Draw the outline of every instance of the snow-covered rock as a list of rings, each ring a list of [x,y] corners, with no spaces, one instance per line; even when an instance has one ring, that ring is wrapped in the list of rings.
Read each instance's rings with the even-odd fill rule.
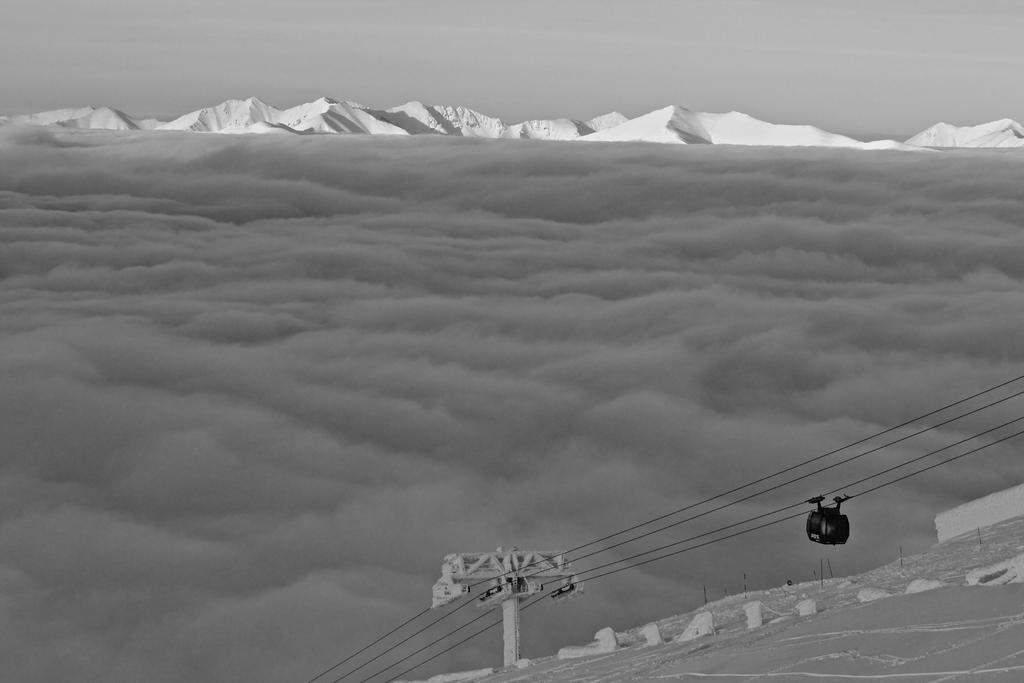
[[[808,598],[798,602],[795,609],[798,616],[804,617],[809,616],[814,616],[817,612],[816,600]]]
[[[696,613],[690,623],[683,632],[676,637],[673,642],[680,643],[688,642],[704,636],[714,635],[715,631],[713,612],[708,611]]]
[[[860,590],[857,594],[857,600],[862,603],[872,602],[873,601],[886,598],[891,597],[890,593],[881,589],[872,587],[868,587]]]
[[[762,602],[758,601],[752,601],[744,605],[744,609],[746,616],[748,629],[752,629],[761,627],[763,623],[763,612],[764,606]]]
[[[1010,559],[970,571],[966,576],[965,583],[970,586],[995,586],[1019,583],[1024,583],[1024,553]]]
[[[572,659],[613,652],[618,649],[619,645],[614,629],[610,627],[604,627],[595,634],[595,641],[587,645],[579,646],[569,646],[561,648],[557,655],[559,659]]]
[[[643,626],[640,630],[640,634],[644,639],[644,646],[655,646],[663,643],[663,638],[659,627],[657,623],[650,623]]]

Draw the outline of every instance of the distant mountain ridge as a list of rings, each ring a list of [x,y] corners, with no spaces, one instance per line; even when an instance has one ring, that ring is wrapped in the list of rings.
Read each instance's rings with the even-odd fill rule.
[[[707,144],[838,147],[860,149],[917,149],[921,147],[1024,147],[1024,126],[1009,118],[984,124],[960,127],[940,122],[903,142],[888,140],[865,142],[808,125],[775,124],[738,112],[716,113],[696,112],[680,106],[668,106],[631,119],[616,111],[587,120],[564,118],[532,120],[511,124],[464,106],[428,105],[414,100],[388,109],[377,109],[354,102],[324,98],[282,109],[252,97],[242,100],[233,99],[184,114],[168,122],[136,118],[111,107],[88,107],[0,117],[0,125],[52,126],[73,129],[179,131],[230,134],[294,134],[435,135],[494,139],[573,140],[600,142],[631,141],[674,144]]]

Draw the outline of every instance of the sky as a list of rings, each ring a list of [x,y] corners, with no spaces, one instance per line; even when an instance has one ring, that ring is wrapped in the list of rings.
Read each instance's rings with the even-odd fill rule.
[[[16,114],[89,104],[111,106],[135,115],[174,116],[228,99],[254,96],[284,107],[324,95],[385,108],[415,99],[434,104],[462,104],[509,121],[565,116],[586,119],[615,109],[632,117],[673,103],[700,111],[739,111],[780,123],[806,123],[851,135],[907,137],[941,120],[964,126],[1001,118],[1024,118],[1024,94],[1017,85],[1024,63],[1024,7],[1016,0],[866,0],[855,3],[814,0],[516,0],[290,0],[182,0],[171,4],[160,0],[54,0],[44,3],[17,3],[3,10],[0,25],[0,114]]]
[[[0,497],[0,660],[13,681],[305,681],[427,605],[445,553],[508,547],[562,550],[699,500],[855,440],[1022,373],[1024,170],[1018,155],[994,152],[914,153],[535,143],[457,139],[276,138],[8,129],[0,132]],[[838,576],[862,571],[930,547],[935,513],[1024,480],[1023,442],[1010,442],[846,504],[853,528],[849,545],[828,549],[807,542],[800,519],[589,583],[581,599],[539,607],[523,615],[524,656],[545,656],[608,625],[621,629],[693,608],[709,597],[808,579],[826,557]],[[850,463],[614,551],[620,557],[805,500],[1023,414],[1020,397]],[[495,665],[500,644],[491,632],[412,675]],[[579,561],[581,570],[609,557]]]

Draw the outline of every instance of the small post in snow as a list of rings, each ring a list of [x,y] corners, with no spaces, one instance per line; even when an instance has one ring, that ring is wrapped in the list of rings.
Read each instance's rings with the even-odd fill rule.
[[[901,570],[904,566],[903,557],[902,547],[900,544],[899,548],[900,558],[900,564]]]

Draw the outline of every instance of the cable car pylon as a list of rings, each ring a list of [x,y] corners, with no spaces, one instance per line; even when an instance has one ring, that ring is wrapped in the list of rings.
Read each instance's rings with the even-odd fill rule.
[[[565,551],[520,551],[514,547],[507,551],[499,546],[495,552],[473,553],[457,553],[446,555],[442,564],[441,577],[433,586],[432,608],[443,606],[471,592],[471,587],[490,580],[490,584],[476,601],[477,605],[484,608],[501,605],[504,636],[504,667],[514,666],[520,658],[520,636],[519,615],[520,599],[544,590],[543,580],[562,583],[550,596],[556,599],[574,597],[582,592],[582,584],[571,570],[571,563],[565,559]],[[529,567],[528,579],[521,571]]]

